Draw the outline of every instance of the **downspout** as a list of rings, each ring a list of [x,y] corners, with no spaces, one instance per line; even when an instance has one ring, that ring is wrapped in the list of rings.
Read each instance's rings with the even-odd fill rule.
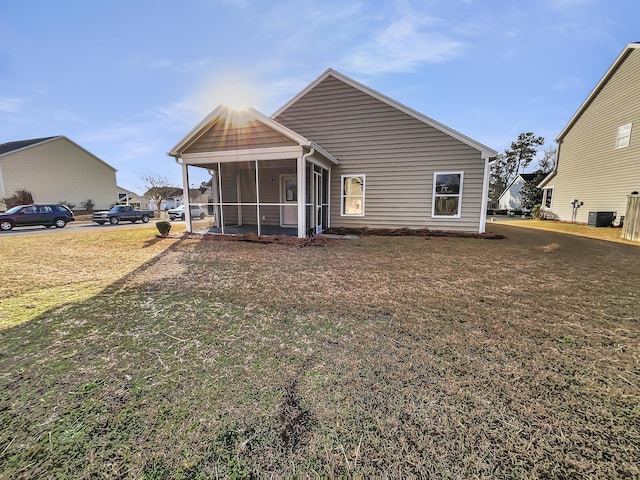
[[[306,228],[305,216],[306,206],[306,159],[315,153],[314,147],[310,147],[310,151],[300,157],[298,167],[298,174],[297,178],[298,182],[298,238],[306,238]]]
[[[481,212],[479,228],[479,233],[481,234],[485,233],[486,229],[487,206],[488,192],[489,188],[490,166],[493,162],[489,157],[485,157],[485,169],[484,174],[482,191]]]

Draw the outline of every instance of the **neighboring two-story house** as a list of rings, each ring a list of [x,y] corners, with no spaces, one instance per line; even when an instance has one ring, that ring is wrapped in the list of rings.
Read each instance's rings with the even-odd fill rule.
[[[589,222],[589,212],[616,212],[618,221],[626,214],[628,195],[640,191],[640,102],[640,43],[631,43],[626,46],[558,136],[558,156],[555,168],[539,185],[544,191],[542,208],[551,212],[556,218],[565,221]]]
[[[52,203],[65,202],[81,208],[82,203],[91,200],[95,209],[107,209],[117,201],[116,170],[99,158],[64,136],[49,137],[10,142],[0,145],[0,203],[5,198],[11,197],[17,190],[28,190],[36,203]]]

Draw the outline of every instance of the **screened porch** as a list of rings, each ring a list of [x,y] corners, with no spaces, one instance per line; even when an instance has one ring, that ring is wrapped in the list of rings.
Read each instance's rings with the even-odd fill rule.
[[[188,232],[231,235],[252,233],[258,235],[286,235],[302,237],[321,232],[329,227],[330,167],[315,159],[304,159],[296,158],[280,160],[256,160],[219,162],[203,165],[183,165],[184,182],[188,187],[189,216],[185,215]],[[301,162],[305,167],[297,169]]]

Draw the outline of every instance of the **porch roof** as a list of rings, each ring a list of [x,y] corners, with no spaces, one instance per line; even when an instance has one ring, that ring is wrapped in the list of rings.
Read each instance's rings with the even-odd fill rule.
[[[275,155],[294,152],[312,151],[333,164],[338,164],[339,160],[319,145],[260,112],[252,108],[240,110],[234,110],[224,105],[220,105],[215,109],[200,122],[179,142],[166,154],[175,158],[214,156],[218,158],[227,155],[232,158],[244,157],[252,153],[259,157],[266,154],[266,158]],[[218,148],[213,147],[209,150],[195,153],[188,152],[206,133],[221,124],[225,127],[218,139]],[[261,123],[261,128],[276,134],[290,146],[280,145],[258,145],[248,125],[254,126]],[[224,137],[231,131],[244,133],[234,138],[233,148],[229,148]]]

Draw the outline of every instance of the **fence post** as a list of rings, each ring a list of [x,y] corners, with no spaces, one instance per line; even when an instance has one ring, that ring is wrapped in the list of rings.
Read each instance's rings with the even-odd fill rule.
[[[634,195],[629,195],[627,205],[622,234],[622,238],[633,241],[640,241],[640,195]]]

